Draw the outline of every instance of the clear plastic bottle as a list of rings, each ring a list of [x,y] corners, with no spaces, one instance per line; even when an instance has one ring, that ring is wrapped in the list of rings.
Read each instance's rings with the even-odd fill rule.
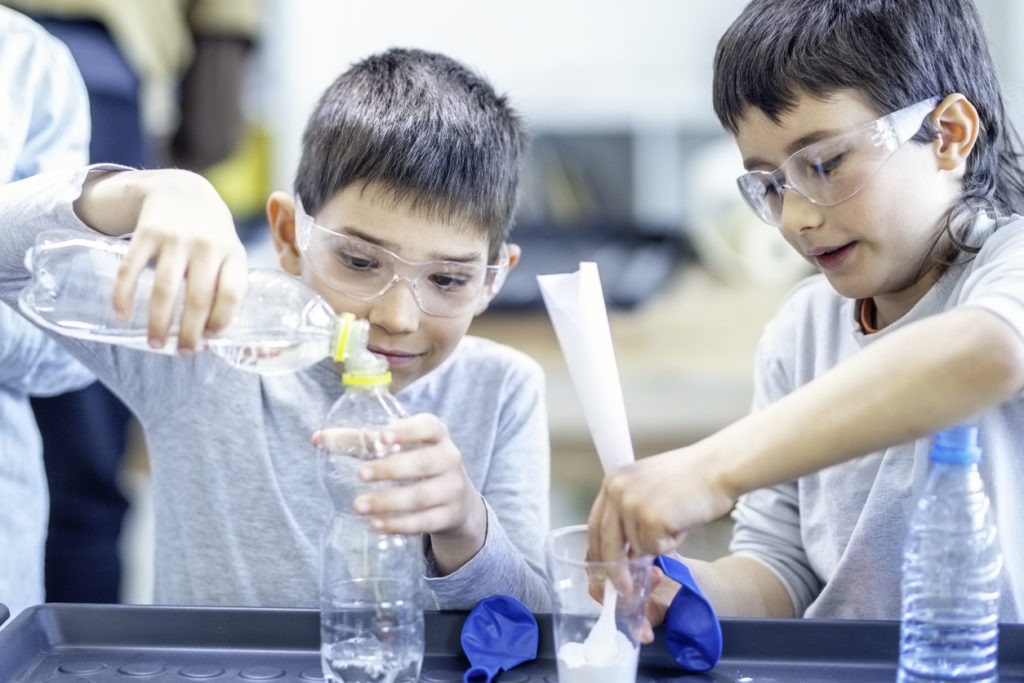
[[[130,317],[122,321],[115,315],[112,302],[117,272],[128,247],[127,240],[101,236],[82,236],[61,232],[43,232],[26,255],[26,265],[32,274],[32,281],[20,294],[19,307],[38,324],[65,335],[163,353],[175,353],[177,328],[173,327],[163,349],[149,347],[147,335],[148,305],[154,278],[152,266],[143,271],[136,286]],[[281,271],[254,268],[249,274],[248,290],[231,324],[219,334],[204,341],[204,347],[241,369],[268,375],[292,372],[338,354],[351,316],[338,316],[327,302],[301,280]],[[183,292],[173,319],[178,319],[183,300]]]
[[[992,511],[978,468],[981,455],[976,426],[959,426],[937,434],[931,452],[927,480],[910,522],[902,568],[902,610],[898,682],[905,682],[997,681],[998,617],[1002,560]]]
[[[368,322],[357,319],[350,330],[352,352],[346,360],[343,376],[345,392],[327,414],[323,429],[332,429],[333,440],[319,449],[320,476],[332,502],[332,513],[321,540],[321,659],[325,679],[337,683],[412,683],[418,680],[424,652],[424,623],[422,594],[423,550],[420,536],[382,534],[372,529],[366,518],[355,514],[352,507],[355,496],[374,487],[389,486],[385,483],[366,484],[358,478],[357,470],[363,462],[391,453],[394,447],[382,443],[378,431],[406,414],[389,390],[390,376],[386,360],[369,352],[359,353],[364,348]]]

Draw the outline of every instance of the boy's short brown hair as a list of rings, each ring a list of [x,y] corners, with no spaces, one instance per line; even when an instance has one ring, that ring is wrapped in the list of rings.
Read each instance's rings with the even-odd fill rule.
[[[330,198],[353,183],[378,184],[392,191],[396,201],[411,201],[415,209],[463,228],[485,229],[493,261],[511,229],[519,197],[519,177],[527,140],[520,118],[504,96],[498,96],[488,82],[451,58],[423,50],[397,48],[369,57],[353,65],[325,90],[306,125],[294,189],[312,215]]]

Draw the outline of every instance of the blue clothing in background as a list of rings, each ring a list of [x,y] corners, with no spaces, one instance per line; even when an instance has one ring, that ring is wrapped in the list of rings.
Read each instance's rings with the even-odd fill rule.
[[[28,399],[28,394],[49,395],[81,387],[93,381],[92,375],[54,343],[7,306],[0,303],[0,542],[3,546],[0,556],[0,602],[8,606],[13,615],[25,607],[43,602],[43,561],[49,501],[40,440]]]
[[[0,88],[4,99],[0,114],[0,180],[6,182],[22,179],[43,171],[75,167],[87,163],[90,138],[90,120],[87,94],[83,80],[71,55],[65,45],[26,17],[0,5]]]
[[[26,607],[43,601],[43,551],[47,526],[48,498],[40,438],[28,400],[29,394],[53,395],[92,383],[92,375],[41,332],[9,308],[0,305],[0,602],[8,606],[13,616]],[[67,48],[30,20],[9,9],[0,7],[0,91],[4,100],[0,112],[0,182],[10,182],[44,171],[81,166],[87,160],[90,122],[88,102],[84,83]]]
[[[47,602],[110,603],[120,602],[123,571],[118,548],[128,501],[119,484],[119,474],[127,449],[127,434],[133,415],[102,383],[97,382],[84,389],[51,397],[33,397],[31,403],[42,438],[43,456],[48,478],[51,507],[45,554],[45,582]],[[59,17],[34,14],[33,19],[66,44],[79,69],[87,92],[93,122],[89,150],[89,161],[114,162],[133,167],[151,166],[151,152],[141,121],[140,80],[103,24],[90,18]],[[79,436],[72,442],[64,437],[70,432]]]

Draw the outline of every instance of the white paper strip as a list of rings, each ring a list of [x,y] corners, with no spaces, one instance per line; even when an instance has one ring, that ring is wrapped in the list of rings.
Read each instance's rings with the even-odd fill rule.
[[[597,264],[592,262],[581,262],[578,272],[537,276],[540,289],[557,337],[601,463],[605,473],[635,460],[621,387]]]

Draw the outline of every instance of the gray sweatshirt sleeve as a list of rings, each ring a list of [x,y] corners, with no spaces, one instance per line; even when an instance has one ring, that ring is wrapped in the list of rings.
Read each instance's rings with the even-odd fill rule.
[[[103,164],[73,170],[40,174],[0,187],[0,300],[18,311],[18,295],[31,279],[25,264],[26,251],[34,245],[38,234],[48,230],[59,230],[70,234],[93,235],[98,234],[82,222],[74,212],[73,203],[79,196],[88,173],[94,170],[127,170],[122,166]],[[199,354],[194,362],[185,362],[174,356],[130,349],[63,336],[56,333],[46,332],[93,373],[128,405],[140,418],[145,419],[147,406],[165,414],[169,406],[179,406],[188,400],[197,387],[214,380],[223,367]]]
[[[535,611],[547,610],[549,603],[543,560],[543,541],[550,524],[549,505],[550,451],[544,395],[544,377],[539,365],[519,352],[496,345],[490,350],[499,354],[503,361],[482,363],[477,357],[465,364],[466,373],[456,372],[447,376],[446,382],[467,388],[460,395],[456,409],[443,416],[463,454],[467,469],[482,495],[487,507],[487,533],[484,546],[470,561],[449,576],[437,577],[428,551],[428,587],[434,592],[440,609],[467,609],[486,597],[497,594],[510,595]]]
[[[24,263],[25,252],[34,244],[37,233],[46,229],[89,230],[74,214],[72,203],[79,196],[87,170],[83,168],[70,173],[56,172],[42,174],[0,186],[0,298],[13,307],[17,307],[17,295],[30,278]]]

